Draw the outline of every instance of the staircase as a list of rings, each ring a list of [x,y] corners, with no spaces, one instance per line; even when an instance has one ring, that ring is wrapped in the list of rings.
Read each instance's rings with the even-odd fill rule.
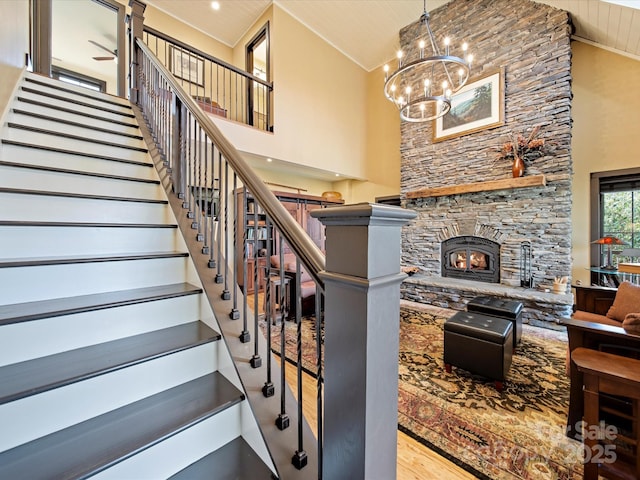
[[[220,331],[128,102],[27,73],[16,91],[2,129],[0,151],[0,390],[0,479],[58,479],[75,478],[154,479],[167,478],[264,479],[275,478],[273,465],[246,399]]]

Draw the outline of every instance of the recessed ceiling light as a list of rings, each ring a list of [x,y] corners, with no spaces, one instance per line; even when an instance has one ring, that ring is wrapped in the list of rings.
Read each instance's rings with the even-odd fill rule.
[[[271,158],[267,158],[266,161],[268,162],[272,162],[272,159]]]
[[[220,9],[220,3],[217,1],[212,1],[211,5],[212,9],[216,10],[216,11]]]
[[[336,173],[335,176],[338,177],[341,175],[338,173]]]

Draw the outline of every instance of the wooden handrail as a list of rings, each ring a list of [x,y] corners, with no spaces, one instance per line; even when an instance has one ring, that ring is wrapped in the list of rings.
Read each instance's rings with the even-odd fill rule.
[[[249,189],[284,237],[293,251],[298,257],[320,289],[324,292],[324,282],[319,273],[325,269],[325,256],[304,230],[286,210],[271,191],[254,172],[238,151],[228,140],[214,123],[198,106],[194,99],[186,92],[172,74],[141,39],[137,37],[136,45],[147,56],[149,61],[163,76],[177,97],[198,122],[205,134],[209,136],[224,157],[245,186]]]

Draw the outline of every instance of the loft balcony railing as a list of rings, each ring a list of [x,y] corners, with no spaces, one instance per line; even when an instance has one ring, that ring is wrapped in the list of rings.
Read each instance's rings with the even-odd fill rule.
[[[271,83],[162,33],[144,25],[143,41],[205,113],[210,113],[266,131],[273,131],[271,110],[273,87]]]

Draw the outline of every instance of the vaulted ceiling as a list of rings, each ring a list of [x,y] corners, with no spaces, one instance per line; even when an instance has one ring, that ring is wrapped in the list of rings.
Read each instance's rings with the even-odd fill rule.
[[[419,0],[218,0],[221,9],[213,11],[209,0],[147,0],[147,3],[191,25],[232,48],[260,16],[272,3],[277,5],[365,69],[370,72],[393,57],[399,46],[398,31],[418,19],[423,11],[423,2]],[[601,0],[535,0],[570,12],[575,28],[574,37],[630,57],[640,60],[640,0],[610,0],[617,3]],[[427,10],[431,11],[449,2],[444,0],[427,0]]]

